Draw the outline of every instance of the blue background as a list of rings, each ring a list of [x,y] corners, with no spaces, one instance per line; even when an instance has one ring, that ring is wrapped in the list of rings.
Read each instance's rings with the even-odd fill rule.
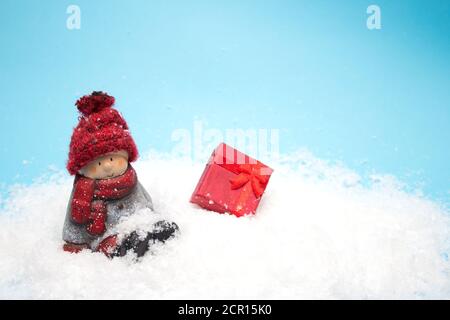
[[[28,183],[48,170],[49,164],[64,169],[72,127],[78,122],[74,103],[78,97],[94,90],[104,90],[116,97],[116,105],[130,125],[134,137],[142,153],[151,148],[163,151],[172,150],[171,132],[178,128],[192,128],[194,119],[202,119],[215,128],[279,128],[281,152],[289,152],[305,146],[320,158],[341,161],[364,176],[374,172],[394,174],[412,186],[422,188],[427,196],[448,203],[450,196],[450,76],[450,1],[293,1],[51,1],[22,1],[2,0],[0,4],[1,47],[0,54],[0,180],[3,188],[14,183]],[[81,9],[81,30],[66,29],[66,7],[76,3]],[[366,8],[373,3],[381,7],[382,30],[368,30]]]

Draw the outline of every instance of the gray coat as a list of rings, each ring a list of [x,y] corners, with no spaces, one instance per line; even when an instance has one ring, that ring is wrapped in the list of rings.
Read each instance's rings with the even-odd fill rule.
[[[107,214],[106,229],[107,231],[117,225],[121,217],[130,216],[140,209],[148,208],[153,211],[153,204],[150,196],[138,181],[136,186],[132,193],[122,199],[107,201]],[[65,223],[63,229],[63,240],[70,243],[77,244],[88,244],[94,250],[103,238],[103,236],[93,236],[87,232],[85,224],[79,224],[74,222],[71,217],[71,206],[73,195],[73,191],[72,191],[66,213]]]

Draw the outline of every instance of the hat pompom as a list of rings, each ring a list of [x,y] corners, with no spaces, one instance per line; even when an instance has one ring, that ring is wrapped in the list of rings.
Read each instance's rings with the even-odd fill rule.
[[[77,100],[76,105],[78,109],[84,116],[88,116],[93,113],[99,112],[107,108],[112,107],[115,101],[114,97],[110,96],[106,93],[99,91],[95,91],[90,95],[84,96]]]

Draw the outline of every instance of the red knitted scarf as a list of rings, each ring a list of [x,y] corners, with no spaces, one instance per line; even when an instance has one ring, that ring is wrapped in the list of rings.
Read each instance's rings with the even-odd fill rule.
[[[77,174],[74,184],[73,198],[71,204],[71,216],[74,222],[81,224],[87,224],[87,231],[93,235],[100,235],[104,233],[106,229],[105,223],[107,216],[107,209],[106,205],[108,200],[115,200],[120,199],[130,194],[133,190],[137,183],[137,176],[135,171],[130,164],[127,170],[123,175],[114,178],[98,180],[91,179]]]

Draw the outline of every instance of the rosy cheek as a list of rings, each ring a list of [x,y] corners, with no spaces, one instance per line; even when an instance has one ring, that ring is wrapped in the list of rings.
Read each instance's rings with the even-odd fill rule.
[[[92,175],[96,173],[97,172],[97,168],[98,167],[94,166],[90,169],[90,174],[92,174]]]
[[[126,164],[124,159],[120,159],[119,162],[120,166],[122,167],[126,166],[124,165]]]

